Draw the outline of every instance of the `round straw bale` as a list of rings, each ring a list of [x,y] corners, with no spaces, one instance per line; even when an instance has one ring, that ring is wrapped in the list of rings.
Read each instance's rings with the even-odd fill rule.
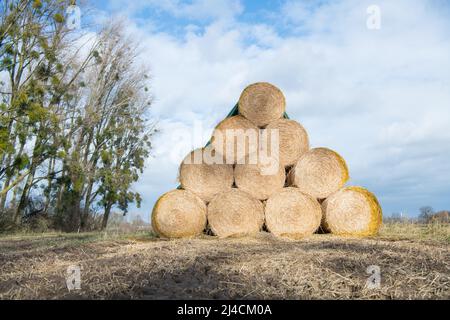
[[[285,170],[283,166],[280,166],[278,162],[273,162],[273,167],[269,165],[264,165],[258,162],[253,163],[246,160],[245,164],[236,164],[234,171],[234,177],[236,185],[239,189],[248,193],[255,198],[261,200],[265,200],[275,193],[280,191],[284,186],[286,178]]]
[[[235,188],[232,190],[216,195],[208,205],[208,219],[211,230],[214,234],[220,237],[225,237],[258,233],[262,228],[264,221],[264,208],[262,202],[254,198],[245,192]]]
[[[271,196],[267,201],[265,209],[265,215],[266,225],[269,231],[278,236],[284,236],[292,238],[300,238],[314,233],[319,228],[322,217],[322,210],[320,204],[315,198],[303,193],[297,188],[288,187],[283,189],[282,191]]]
[[[382,210],[375,196],[365,188],[352,186],[344,188],[333,194],[324,201],[322,205],[323,213],[323,221],[322,225],[326,231],[339,235],[362,236],[369,236],[377,234],[382,223]]]
[[[193,150],[183,161],[180,167],[179,174],[179,180],[182,188],[191,191],[201,198],[203,201],[208,202],[218,193],[231,189],[234,181],[233,174],[233,166],[225,164],[217,164],[206,161],[203,156],[205,148]]]
[[[348,169],[344,159],[338,153],[326,148],[316,148],[310,150],[302,156],[288,174],[288,185],[297,186],[301,191],[314,197],[322,200],[338,190],[348,181],[349,177]]]
[[[263,127],[273,121],[282,117],[285,110],[285,98],[280,89],[271,84],[262,82],[252,84],[245,88],[240,97],[238,104],[239,113],[251,121],[259,127]]]
[[[236,115],[225,119],[218,124],[215,129],[211,140],[212,148],[224,156],[225,163],[229,164],[233,164],[237,162],[237,159],[244,157],[250,153],[257,151],[258,147],[259,133],[258,127],[242,116]]]
[[[272,122],[266,127],[267,133],[267,141],[270,145],[268,147],[270,151],[270,146],[272,139],[271,130],[278,130],[279,144],[279,161],[284,166],[294,165],[299,159],[299,158],[309,150],[309,139],[306,131],[303,126],[296,121],[282,118]]]
[[[159,198],[154,207],[152,213],[152,226],[154,231],[163,237],[172,238],[192,237],[201,234],[205,228],[207,220],[206,215],[207,210],[204,202],[194,194],[189,191],[177,189],[166,193]]]

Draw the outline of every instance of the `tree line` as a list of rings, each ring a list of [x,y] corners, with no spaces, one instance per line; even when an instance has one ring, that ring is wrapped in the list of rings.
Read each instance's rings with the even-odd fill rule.
[[[419,209],[420,212],[417,218],[412,218],[406,215],[399,213],[392,213],[389,217],[385,218],[386,222],[416,222],[424,224],[443,223],[450,223],[450,213],[448,210],[436,211],[430,206],[424,206]]]
[[[151,149],[151,138],[156,130],[149,116],[151,101],[148,71],[139,62],[138,46],[126,34],[121,22],[110,22],[97,28],[90,28],[84,31],[69,28],[67,22],[67,8],[74,2],[61,0],[2,0],[0,9],[0,232],[28,226],[45,224],[52,228],[66,231],[89,230],[105,228],[112,210],[119,210],[125,214],[131,202],[140,205],[141,197],[131,186],[137,181],[144,167],[144,162]]]

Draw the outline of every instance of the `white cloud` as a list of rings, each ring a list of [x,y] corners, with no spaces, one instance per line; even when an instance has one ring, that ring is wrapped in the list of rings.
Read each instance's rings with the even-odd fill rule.
[[[450,135],[449,131],[450,81],[450,25],[447,12],[440,10],[436,3],[416,0],[378,1],[382,13],[381,30],[368,30],[366,26],[366,7],[372,3],[347,0],[305,9],[296,2],[288,2],[282,9],[284,28],[294,32],[286,34],[280,33],[275,23],[260,21],[253,24],[222,18],[240,14],[243,10],[237,1],[230,7],[226,1],[195,1],[187,5],[175,6],[178,2],[162,1],[160,7],[174,14],[214,18],[204,29],[191,24],[182,38],[165,33],[150,33],[134,25],[130,25],[143,47],[146,61],[152,69],[154,94],[156,98],[153,112],[161,121],[162,136],[155,142],[155,159],[151,160],[142,181],[135,187],[143,193],[145,209],[149,211],[158,195],[176,186],[177,166],[169,161],[167,153],[159,153],[170,141],[173,133],[201,121],[205,127],[211,127],[225,116],[237,100],[242,89],[251,82],[266,81],[274,83],[285,92],[288,115],[305,125],[310,135],[313,146],[326,146],[336,149],[348,160],[353,183],[362,184],[375,191],[388,213],[395,210],[406,210],[412,213],[421,205],[450,206],[450,199],[441,197],[450,188]]]

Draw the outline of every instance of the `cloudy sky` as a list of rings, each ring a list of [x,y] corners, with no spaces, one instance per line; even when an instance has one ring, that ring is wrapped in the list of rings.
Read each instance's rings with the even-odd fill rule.
[[[202,146],[207,140],[213,126],[228,114],[246,85],[259,81],[272,82],[284,91],[289,116],[303,124],[308,131],[313,147],[324,146],[334,149],[344,156],[350,168],[351,184],[365,186],[377,195],[387,216],[396,211],[415,217],[420,206],[431,205],[437,210],[450,208],[450,2],[443,0],[337,0],[329,1],[159,0],[104,0],[90,2],[95,8],[97,17],[112,17],[125,20],[128,31],[141,44],[142,60],[152,69],[152,91],[155,98],[152,114],[158,121],[161,132],[154,141],[155,148],[144,174],[135,187],[143,196],[143,207],[131,210],[140,213],[147,219],[155,201],[163,193],[176,187],[178,163],[190,149]],[[377,9],[380,19],[377,28]]]

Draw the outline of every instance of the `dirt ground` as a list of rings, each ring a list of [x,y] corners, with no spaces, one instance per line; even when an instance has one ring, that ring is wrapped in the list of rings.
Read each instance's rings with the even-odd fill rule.
[[[149,236],[120,237],[112,239],[90,234],[70,235],[55,235],[0,238],[0,299],[329,299],[450,299],[450,250],[447,242],[390,239],[385,237],[370,239],[339,238],[329,235],[318,235],[299,241],[279,240],[266,232],[254,237],[230,239],[218,239],[206,236],[200,239],[178,240],[164,240]],[[67,269],[71,266],[81,266],[80,281],[82,289],[69,291],[66,282]],[[365,283],[370,276],[366,271],[371,264],[380,267],[380,288],[368,288]]]

